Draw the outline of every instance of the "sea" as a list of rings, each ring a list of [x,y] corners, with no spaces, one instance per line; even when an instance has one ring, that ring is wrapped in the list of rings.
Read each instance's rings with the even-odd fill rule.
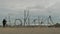
[[[54,23],[55,25],[56,23],[60,23],[60,16],[53,16],[53,15],[51,16],[51,20],[50,19],[49,16],[45,16],[45,15],[39,15],[39,16],[29,16],[29,22],[32,25],[32,24],[41,24],[41,21],[43,21],[43,24],[48,24],[48,20],[49,20],[49,23],[53,24]],[[18,25],[21,24],[21,21],[22,21],[22,24],[24,24],[24,15],[21,16],[19,15],[19,16],[0,16],[0,25],[2,25],[2,21],[3,21],[3,19],[6,19],[7,20],[7,23],[8,25],[14,25],[14,23],[16,23],[16,25]],[[28,19],[26,19],[26,24],[28,24]],[[52,23],[51,20],[54,22]],[[38,19],[39,19],[39,22],[38,22]],[[26,18],[28,18],[27,16]],[[35,20],[35,23],[34,20]],[[16,20],[16,19],[18,19]],[[20,21],[20,20],[22,20]],[[39,17],[39,18],[38,18]],[[20,19],[20,20],[19,19]]]

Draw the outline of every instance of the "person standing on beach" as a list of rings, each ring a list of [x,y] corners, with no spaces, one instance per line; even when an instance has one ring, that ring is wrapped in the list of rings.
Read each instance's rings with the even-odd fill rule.
[[[7,22],[6,19],[3,19],[2,24],[3,22],[3,26],[4,28]]]

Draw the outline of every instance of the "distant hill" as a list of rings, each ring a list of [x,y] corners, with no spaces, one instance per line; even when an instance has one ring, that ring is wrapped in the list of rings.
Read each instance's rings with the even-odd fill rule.
[[[60,24],[58,23],[56,23],[56,24],[48,26],[49,27],[60,27]]]

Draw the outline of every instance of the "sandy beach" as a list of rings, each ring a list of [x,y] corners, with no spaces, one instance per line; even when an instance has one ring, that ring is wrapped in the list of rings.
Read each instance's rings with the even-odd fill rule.
[[[16,28],[4,27],[6,28],[0,27],[0,34],[60,34],[60,28],[53,28],[41,27],[20,27],[18,28],[14,27]]]

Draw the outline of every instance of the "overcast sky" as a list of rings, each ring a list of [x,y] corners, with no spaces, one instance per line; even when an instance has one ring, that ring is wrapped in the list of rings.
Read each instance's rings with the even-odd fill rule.
[[[16,14],[21,15],[22,15],[24,10],[25,10],[29,9],[31,16],[32,14],[37,15],[43,15],[41,14],[45,15],[49,14],[49,13],[53,15],[60,15],[60,0],[0,0],[0,15],[8,15],[9,12],[9,14],[18,15]]]

